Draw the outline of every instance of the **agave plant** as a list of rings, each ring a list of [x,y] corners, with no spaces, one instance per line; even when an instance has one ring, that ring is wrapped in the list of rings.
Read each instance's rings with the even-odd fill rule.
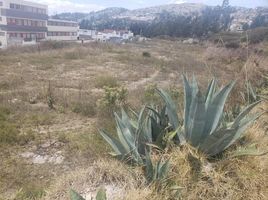
[[[195,76],[191,84],[187,78],[183,75],[184,83],[185,98],[184,123],[184,135],[187,141],[192,145],[202,151],[209,156],[213,156],[223,151],[233,144],[238,139],[242,136],[246,128],[254,122],[261,114],[256,114],[248,117],[249,113],[260,101],[254,103],[245,108],[232,122],[226,123],[223,118],[224,112],[224,105],[235,83],[232,82],[219,91],[216,90],[216,79],[211,80],[204,97],[199,89]]]
[[[100,188],[97,192],[96,198],[94,199],[99,200],[107,200],[106,193],[106,192],[104,188]],[[73,200],[85,200],[85,198],[84,198],[79,194],[75,191],[74,190],[70,190],[70,199]]]
[[[117,113],[113,114],[115,115],[116,127],[118,139],[113,138],[112,136],[103,130],[100,130],[100,133],[102,136],[110,145],[113,148],[114,152],[112,155],[117,157],[122,160],[127,160],[133,163],[142,165],[144,162],[145,152],[150,151],[150,147],[146,144],[152,143],[151,126],[150,121],[144,117],[145,113],[145,108],[143,108],[139,114],[134,113],[134,119],[129,117],[126,112],[122,108],[121,115],[121,119]]]
[[[168,173],[170,168],[169,161],[170,160],[164,161],[162,159],[158,161],[157,161],[156,165],[154,165],[151,159],[151,157],[149,153],[146,153],[145,173],[145,175],[146,179],[149,184],[155,182],[153,183],[157,182],[160,183],[166,180],[167,180]]]
[[[182,125],[182,123],[179,119],[178,114],[178,110],[176,105],[169,94],[163,90],[159,89],[156,89],[157,92],[161,97],[165,103],[166,111],[167,117],[168,115],[169,124],[173,131],[176,131],[177,135],[176,133],[175,139],[181,144],[183,144],[185,141],[185,139],[179,130]]]
[[[70,190],[70,199],[73,200],[85,200],[82,196],[75,191],[74,190]]]

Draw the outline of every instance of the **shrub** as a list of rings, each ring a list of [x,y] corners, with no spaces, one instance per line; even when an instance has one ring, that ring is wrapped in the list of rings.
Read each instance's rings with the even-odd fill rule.
[[[106,87],[113,88],[120,86],[119,85],[116,78],[112,76],[108,75],[102,75],[104,76],[100,76],[96,77],[95,83],[95,87],[98,88],[102,88]]]
[[[151,54],[149,52],[144,52],[142,53],[143,57],[149,57],[147,58],[151,57]]]
[[[86,102],[84,103],[79,102],[77,103],[73,106],[72,111],[75,113],[81,114],[88,117],[92,117],[95,116],[96,112],[95,106],[95,102],[94,104],[89,102]]]
[[[112,112],[113,111],[121,106],[126,104],[128,91],[123,87],[118,87],[112,88],[108,87],[104,87],[104,94],[103,96],[97,103],[99,111],[102,113]]]
[[[151,104],[151,103],[155,104],[159,104],[161,99],[159,97],[155,92],[155,91],[157,87],[157,85],[155,84],[150,84],[146,86],[145,89],[142,100],[143,100],[144,103],[148,103]]]
[[[225,44],[226,49],[227,48],[231,48],[236,49],[240,47],[240,42],[229,42]]]

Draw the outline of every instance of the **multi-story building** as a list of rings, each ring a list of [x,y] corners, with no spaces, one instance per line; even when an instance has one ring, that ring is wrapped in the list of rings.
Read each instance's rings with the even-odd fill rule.
[[[11,45],[18,45],[25,44],[29,42],[34,44],[35,42],[46,38],[47,29],[48,11],[48,6],[36,3],[26,1],[22,0],[0,0],[0,48],[5,47]]]
[[[47,23],[47,28],[48,30],[47,35],[47,39],[50,40],[57,40],[66,41],[77,40],[78,34],[79,26],[77,22],[67,21],[53,19],[49,19]]]

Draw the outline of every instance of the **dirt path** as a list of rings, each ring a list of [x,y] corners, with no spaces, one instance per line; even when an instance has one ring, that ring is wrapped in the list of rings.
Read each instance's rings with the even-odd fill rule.
[[[159,74],[160,73],[159,71],[155,71],[150,77],[141,79],[141,80],[134,82],[131,83],[127,85],[128,90],[133,90],[137,89],[137,88],[145,85],[149,82],[151,82],[155,80]]]

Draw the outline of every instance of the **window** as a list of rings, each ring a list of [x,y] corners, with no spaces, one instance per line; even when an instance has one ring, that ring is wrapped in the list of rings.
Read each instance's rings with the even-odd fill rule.
[[[0,36],[5,36],[5,32],[0,32]]]
[[[0,1],[0,6],[3,6],[3,2]]]
[[[10,6],[11,9],[14,9],[15,8],[15,4],[11,3]]]

